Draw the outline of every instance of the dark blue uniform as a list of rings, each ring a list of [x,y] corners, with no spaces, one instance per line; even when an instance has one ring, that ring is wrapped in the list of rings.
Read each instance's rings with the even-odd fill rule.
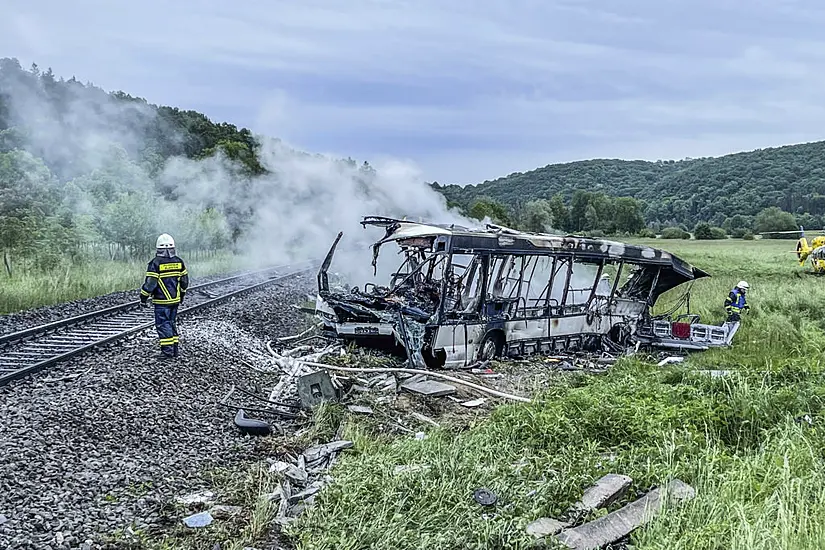
[[[728,315],[727,321],[732,322],[736,322],[740,321],[741,311],[750,309],[746,302],[745,292],[736,286],[730,293],[725,302],[725,309]]]
[[[176,316],[178,307],[182,302],[189,284],[189,279],[185,264],[181,258],[174,255],[170,257],[157,256],[148,264],[145,281],[141,289],[141,302],[145,303],[151,296],[155,307],[155,323],[159,338],[162,353],[168,357],[177,357],[178,351],[179,337],[176,326]]]

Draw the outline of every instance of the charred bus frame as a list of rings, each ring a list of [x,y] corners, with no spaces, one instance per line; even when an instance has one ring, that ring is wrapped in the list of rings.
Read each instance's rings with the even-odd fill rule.
[[[522,232],[491,225],[484,229],[471,229],[450,225],[425,224],[380,217],[366,217],[361,224],[384,227],[387,234],[372,246],[375,266],[381,246],[394,240],[405,254],[404,262],[392,276],[389,286],[340,293],[330,292],[326,274],[340,234],[319,272],[319,294],[315,309],[330,333],[365,345],[388,344],[407,353],[417,366],[463,367],[475,361],[500,356],[519,356],[577,350],[624,349],[636,342],[660,344],[674,339],[673,326],[678,325],[667,319],[668,332],[649,312],[663,292],[709,274],[662,250],[600,239]],[[715,333],[715,342],[675,337],[685,348],[724,344],[725,333]],[[726,328],[701,325],[692,317],[695,327]]]

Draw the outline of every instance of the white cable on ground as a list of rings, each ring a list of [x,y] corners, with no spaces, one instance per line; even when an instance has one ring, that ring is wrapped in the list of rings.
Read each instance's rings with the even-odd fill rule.
[[[345,372],[364,372],[368,373],[401,372],[415,374],[421,374],[446,380],[475,389],[488,394],[503,398],[527,403],[531,403],[531,399],[499,391],[454,377],[430,371],[416,369],[402,368],[364,368],[342,367],[308,361],[300,361],[303,363],[312,367]]]

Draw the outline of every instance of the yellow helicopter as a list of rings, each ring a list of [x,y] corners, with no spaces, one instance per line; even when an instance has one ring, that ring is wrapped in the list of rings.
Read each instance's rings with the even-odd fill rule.
[[[819,234],[813,237],[809,244],[806,237],[804,228],[800,225],[800,230],[770,232],[764,233],[772,235],[783,234],[791,234],[796,233],[800,234],[796,247],[796,253],[800,266],[804,266],[806,260],[810,259],[811,266],[813,274],[825,274],[825,234],[825,230],[818,230],[810,231],[810,233]]]

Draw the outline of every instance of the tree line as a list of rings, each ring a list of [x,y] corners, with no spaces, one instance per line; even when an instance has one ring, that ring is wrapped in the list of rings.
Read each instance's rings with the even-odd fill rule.
[[[666,227],[683,227],[692,230],[700,222],[724,229],[730,234],[744,234],[743,230],[760,231],[755,225],[757,215],[773,206],[793,216],[794,224],[814,228],[825,227],[825,169],[819,162],[825,155],[825,141],[764,149],[718,157],[653,162],[600,159],[552,165],[468,186],[430,184],[453,204],[468,211],[476,200],[493,200],[507,208],[511,215],[524,210],[527,202],[560,196],[570,208],[577,192],[602,193],[610,197],[634,198],[648,228],[658,231]]]

